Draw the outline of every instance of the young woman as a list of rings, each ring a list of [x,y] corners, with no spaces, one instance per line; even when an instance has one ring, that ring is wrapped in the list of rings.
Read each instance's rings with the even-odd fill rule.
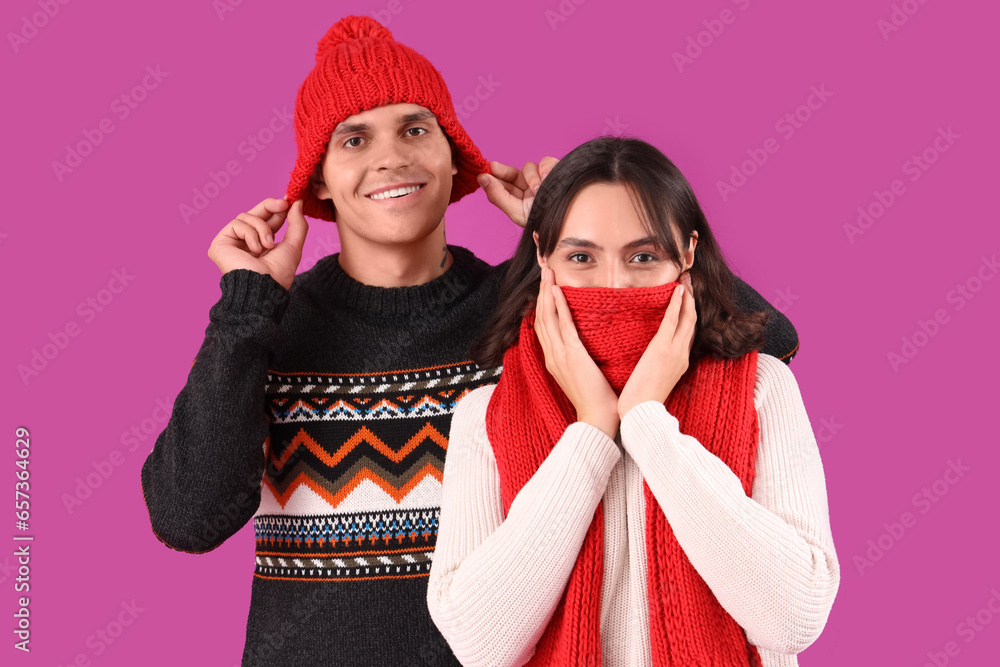
[[[687,180],[661,152],[637,139],[601,138],[576,148],[552,169],[536,194],[524,233],[501,291],[500,305],[476,351],[480,365],[504,364],[500,383],[469,392],[455,410],[445,468],[440,530],[427,592],[431,617],[465,665],[607,665],[790,666],[823,629],[839,585],[840,570],[831,535],[824,476],[818,450],[794,377],[783,362],[760,352],[767,315],[740,313],[733,305],[730,273]]]

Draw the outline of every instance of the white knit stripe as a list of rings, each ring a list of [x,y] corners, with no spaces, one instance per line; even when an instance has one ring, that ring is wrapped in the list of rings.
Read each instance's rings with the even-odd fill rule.
[[[621,456],[619,449],[603,432],[586,424],[572,425],[515,499],[505,519],[496,464],[486,437],[484,415],[493,387],[485,387],[469,393],[458,405],[452,424],[449,453],[445,463],[443,505],[449,507],[442,514],[435,559],[428,586],[428,602],[431,615],[461,662],[466,665],[494,665],[523,664],[531,655],[561,595],[611,471]]]
[[[794,377],[784,363],[760,354],[756,392],[761,433],[753,498],[745,495],[737,475],[695,439],[679,432],[677,420],[660,404],[651,401],[635,406],[623,419],[621,435],[627,452],[634,458],[689,559],[712,590],[720,603],[746,631],[749,641],[774,653],[799,653],[811,644],[823,629],[839,585],[840,569],[830,534],[825,481],[817,447]]]

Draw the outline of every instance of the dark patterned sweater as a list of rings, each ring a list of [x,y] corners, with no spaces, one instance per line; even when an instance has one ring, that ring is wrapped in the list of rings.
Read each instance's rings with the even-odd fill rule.
[[[500,369],[481,369],[469,360],[468,349],[483,328],[495,303],[505,264],[492,268],[463,248],[449,246],[455,262],[443,276],[421,286],[382,289],[357,283],[342,270],[335,254],[297,276],[287,291],[269,276],[238,269],[221,276],[222,298],[212,308],[205,338],[167,424],[142,468],[142,488],[155,535],[172,549],[197,553],[214,549],[253,518],[256,540],[256,564],[242,665],[247,666],[458,665],[426,610],[427,579],[437,535],[443,465],[453,408],[471,390],[497,381]],[[788,360],[798,347],[794,327],[750,288],[738,280],[736,297],[744,308],[773,312],[765,352]]]

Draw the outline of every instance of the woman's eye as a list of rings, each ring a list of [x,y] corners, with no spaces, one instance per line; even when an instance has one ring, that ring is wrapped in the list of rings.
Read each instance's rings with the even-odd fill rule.
[[[646,263],[656,261],[657,257],[650,253],[640,253],[633,257],[633,260],[639,263]]]
[[[583,253],[574,253],[568,256],[568,261],[576,263],[584,263],[589,261],[589,256]]]

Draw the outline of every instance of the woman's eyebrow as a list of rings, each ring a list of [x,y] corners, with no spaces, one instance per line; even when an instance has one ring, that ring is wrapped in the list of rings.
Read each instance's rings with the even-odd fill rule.
[[[583,239],[571,237],[567,237],[558,242],[556,248],[567,247],[581,247],[598,250],[602,250],[602,248],[595,243],[591,241]]]
[[[648,245],[657,246],[659,245],[659,241],[654,237],[648,236],[643,238],[638,239],[629,243],[624,246],[625,249],[631,249]]]

